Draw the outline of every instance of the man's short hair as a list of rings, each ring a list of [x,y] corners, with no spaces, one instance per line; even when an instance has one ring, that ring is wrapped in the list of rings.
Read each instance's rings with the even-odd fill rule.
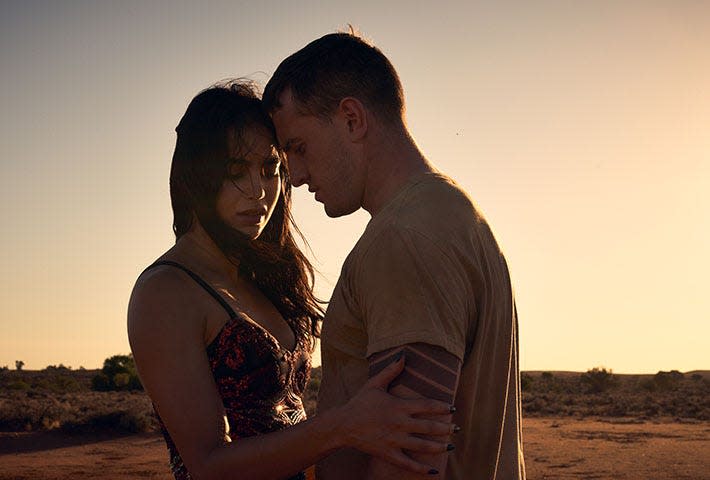
[[[403,89],[399,78],[393,66],[380,50],[352,33],[332,33],[313,41],[281,62],[264,89],[263,104],[268,111],[272,112],[280,108],[279,96],[289,87],[299,110],[306,114],[329,118],[344,97],[354,97],[361,101],[365,106],[383,120],[391,122],[400,122],[404,111]]]

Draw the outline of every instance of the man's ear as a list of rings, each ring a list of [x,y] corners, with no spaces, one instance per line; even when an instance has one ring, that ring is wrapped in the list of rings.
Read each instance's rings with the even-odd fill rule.
[[[344,97],[341,101],[338,107],[338,114],[344,122],[352,141],[356,142],[362,139],[367,134],[368,120],[368,112],[362,102],[356,98],[352,97]]]

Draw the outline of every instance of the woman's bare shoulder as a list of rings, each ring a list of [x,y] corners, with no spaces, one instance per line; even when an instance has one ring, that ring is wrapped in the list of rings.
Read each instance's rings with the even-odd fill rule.
[[[153,339],[155,335],[161,337],[165,335],[172,336],[176,333],[193,334],[201,335],[203,325],[198,320],[202,315],[198,307],[199,303],[194,282],[187,274],[175,267],[167,265],[159,265],[145,271],[138,277],[132,292],[128,308],[128,329],[131,342],[145,338]]]
[[[183,288],[187,286],[189,278],[186,273],[174,265],[162,264],[151,266],[142,272],[137,279],[134,288],[134,294],[137,290],[144,291],[142,290],[150,291],[154,289],[161,290],[167,288]]]
[[[175,302],[180,303],[185,301],[185,295],[190,296],[193,289],[192,283],[194,283],[182,270],[170,265],[156,265],[142,272],[137,279],[131,295],[131,303],[148,304],[158,302],[162,304],[166,302],[174,303]]]

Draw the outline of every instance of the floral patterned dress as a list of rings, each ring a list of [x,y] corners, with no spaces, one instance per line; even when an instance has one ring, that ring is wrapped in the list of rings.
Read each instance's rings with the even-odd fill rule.
[[[304,338],[298,338],[293,352],[281,347],[277,340],[265,329],[235,312],[213,288],[197,275],[180,264],[168,260],[152,264],[150,268],[159,265],[171,265],[184,271],[198,283],[224,307],[230,318],[215,338],[206,348],[211,370],[225,409],[230,429],[229,435],[233,443],[242,438],[276,431],[289,427],[306,419],[302,398],[309,378],[311,366],[309,352]],[[164,424],[158,415],[159,423],[169,451],[171,468],[176,480],[187,480],[191,478]],[[305,474],[299,473],[288,480],[305,479]],[[234,478],[241,478],[240,472],[235,472]]]

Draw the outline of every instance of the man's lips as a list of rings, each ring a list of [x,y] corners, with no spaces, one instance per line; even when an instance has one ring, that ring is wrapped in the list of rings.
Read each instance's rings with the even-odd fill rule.
[[[308,190],[309,192],[314,193],[314,197],[316,201],[320,201],[319,194],[319,189],[310,185],[309,184]]]

